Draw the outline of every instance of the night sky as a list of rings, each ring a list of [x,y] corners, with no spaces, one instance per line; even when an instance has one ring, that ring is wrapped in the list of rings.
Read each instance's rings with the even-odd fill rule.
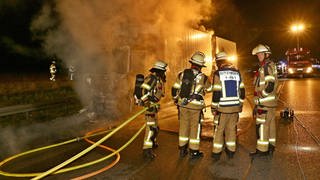
[[[0,22],[1,26],[0,31],[0,55],[1,53],[0,68],[1,72],[32,71],[35,69],[43,69],[47,70],[48,62],[46,62],[46,56],[41,49],[41,42],[35,41],[29,28],[32,19],[35,15],[40,9],[42,5],[41,0],[28,0],[24,1],[12,0],[0,0]],[[32,67],[39,67],[37,68],[30,68]]]
[[[214,15],[211,20],[202,22],[208,29],[212,28],[218,36],[237,41],[238,51],[243,58],[251,58],[250,53],[252,48],[259,43],[266,43],[272,48],[274,57],[277,59],[284,57],[285,49],[296,46],[296,38],[289,30],[291,24],[296,21],[304,22],[307,30],[300,35],[300,44],[311,49],[314,55],[319,58],[320,56],[320,24],[320,0],[212,0],[216,8]],[[0,0],[0,55],[1,53],[0,68],[1,72],[8,71],[14,71],[20,69],[27,71],[35,69],[27,68],[36,66],[40,69],[47,71],[47,66],[50,61],[48,57],[41,48],[41,41],[34,39],[30,30],[30,24],[33,18],[39,11],[45,1],[41,0]]]
[[[228,37],[235,40],[238,46],[238,52],[243,56],[249,56],[252,48],[258,43],[263,43],[267,44],[272,48],[275,59],[282,58],[287,48],[291,48],[296,46],[296,37],[289,30],[291,25],[295,22],[301,22],[305,23],[306,29],[300,36],[300,45],[310,48],[315,56],[319,57],[320,53],[320,34],[319,36],[320,28],[320,0],[229,0],[224,0],[224,2],[231,2],[232,6],[222,6],[218,17],[214,18],[214,23],[210,24],[217,34]],[[218,4],[220,2],[216,0]]]

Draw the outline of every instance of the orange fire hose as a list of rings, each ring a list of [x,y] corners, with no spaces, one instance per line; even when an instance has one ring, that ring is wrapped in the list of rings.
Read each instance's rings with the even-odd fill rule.
[[[118,163],[120,159],[120,155],[119,152],[115,155],[117,155],[117,158],[110,164],[104,167],[103,168],[93,172],[71,179],[74,180],[83,180],[101,173],[111,168]],[[101,129],[94,130],[87,133],[86,132],[86,136],[88,136],[97,132],[102,131],[103,131],[102,127]],[[114,152],[115,152],[115,150],[109,147],[102,145],[100,145],[98,146],[109,151]],[[93,144],[96,142],[92,141],[86,137],[87,138],[84,138],[88,143]]]

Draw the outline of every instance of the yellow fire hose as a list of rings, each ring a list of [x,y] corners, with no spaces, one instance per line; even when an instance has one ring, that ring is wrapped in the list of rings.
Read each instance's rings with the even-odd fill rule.
[[[109,138],[118,131],[141,114],[147,110],[149,108],[144,108],[144,109],[140,111],[136,114],[130,118],[122,124],[116,128],[108,134],[92,145],[64,162],[56,166],[41,174],[32,179],[33,180],[37,180],[42,178],[58,170],[67,165],[75,160],[79,158],[93,149]],[[106,159],[110,157],[116,153],[113,153],[105,157],[105,159]],[[104,158],[100,158],[103,159],[104,161]],[[86,163],[89,164],[91,163]],[[84,164],[83,166],[85,167]],[[94,160],[93,162],[95,162]],[[71,169],[70,167],[69,169]]]
[[[116,155],[116,159],[112,162],[106,166],[101,169],[85,174],[74,178],[71,180],[83,180],[101,173],[111,168],[117,164],[120,160],[120,156],[119,151]],[[114,152],[117,151],[107,146],[101,145],[97,146],[108,151]],[[99,132],[104,130],[102,129],[96,129],[98,130],[91,131],[85,134],[88,135],[96,133],[94,132]],[[85,138],[84,140],[91,144],[94,144],[95,142],[89,139],[90,138]]]
[[[36,176],[36,177],[32,179],[40,179],[50,174],[56,174],[70,171],[82,168],[98,163],[107,159],[111,157],[119,152],[129,145],[142,131],[145,127],[145,124],[141,127],[139,131],[125,144],[120,148],[107,156],[91,162],[84,164],[72,167],[61,169],[63,167],[67,165],[75,160],[79,158],[93,149],[109,138],[118,131],[130,122],[132,121],[147,110],[149,108],[145,108],[140,111],[131,117],[129,119],[113,130],[108,134],[92,145],[64,162],[52,168],[45,172],[37,173],[11,173],[5,172],[0,170],[0,174],[5,176],[18,177],[32,177]],[[59,146],[67,144],[78,141],[87,137],[90,137],[99,135],[106,132],[103,132],[95,134],[92,135],[74,139],[60,143],[48,146],[43,147],[25,152],[11,157],[6,159],[1,162],[0,163],[0,167],[7,162],[24,155],[30,154],[39,151]],[[155,104],[151,106],[155,106],[157,104]]]
[[[103,132],[102,132],[78,138],[76,138],[63,142],[39,148],[31,150],[18,154],[17,154],[6,159],[1,162],[0,163],[0,167],[4,165],[6,163],[13,160],[25,155],[34,153],[40,151],[56,147],[76,142],[83,139],[88,137],[92,137],[107,133],[108,132],[112,130],[108,130]],[[0,174],[4,176],[17,177],[33,177],[38,175],[41,173],[11,173],[5,172],[0,170]],[[58,174],[59,173],[58,171],[54,174]]]
[[[78,166],[78,168],[77,169],[85,167],[90,166],[103,161],[113,156],[124,149],[125,148],[136,139],[139,134],[143,131],[146,125],[144,124],[139,130],[130,140],[117,150],[107,156],[91,162]],[[67,167],[64,172],[70,171],[72,170],[76,170],[74,169],[68,168],[70,169],[69,171]],[[38,178],[38,176],[34,178],[32,179]],[[40,178],[42,178],[41,176]]]

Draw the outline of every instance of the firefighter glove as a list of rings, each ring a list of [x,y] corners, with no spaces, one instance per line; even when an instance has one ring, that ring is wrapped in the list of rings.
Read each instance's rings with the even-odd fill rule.
[[[213,108],[211,108],[212,115],[215,116],[219,114],[217,113],[219,113],[217,109]]]
[[[174,100],[174,103],[177,107],[178,103],[178,99],[172,99]]]
[[[254,101],[255,105],[259,105],[260,103],[259,98],[258,98],[254,99]]]

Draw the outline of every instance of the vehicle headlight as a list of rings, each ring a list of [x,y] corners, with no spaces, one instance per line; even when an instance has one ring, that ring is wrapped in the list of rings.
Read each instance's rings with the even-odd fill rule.
[[[311,68],[313,67],[308,67],[306,70],[307,73],[311,73],[313,69]]]
[[[294,72],[292,68],[289,68],[288,70],[289,74],[292,74]]]

